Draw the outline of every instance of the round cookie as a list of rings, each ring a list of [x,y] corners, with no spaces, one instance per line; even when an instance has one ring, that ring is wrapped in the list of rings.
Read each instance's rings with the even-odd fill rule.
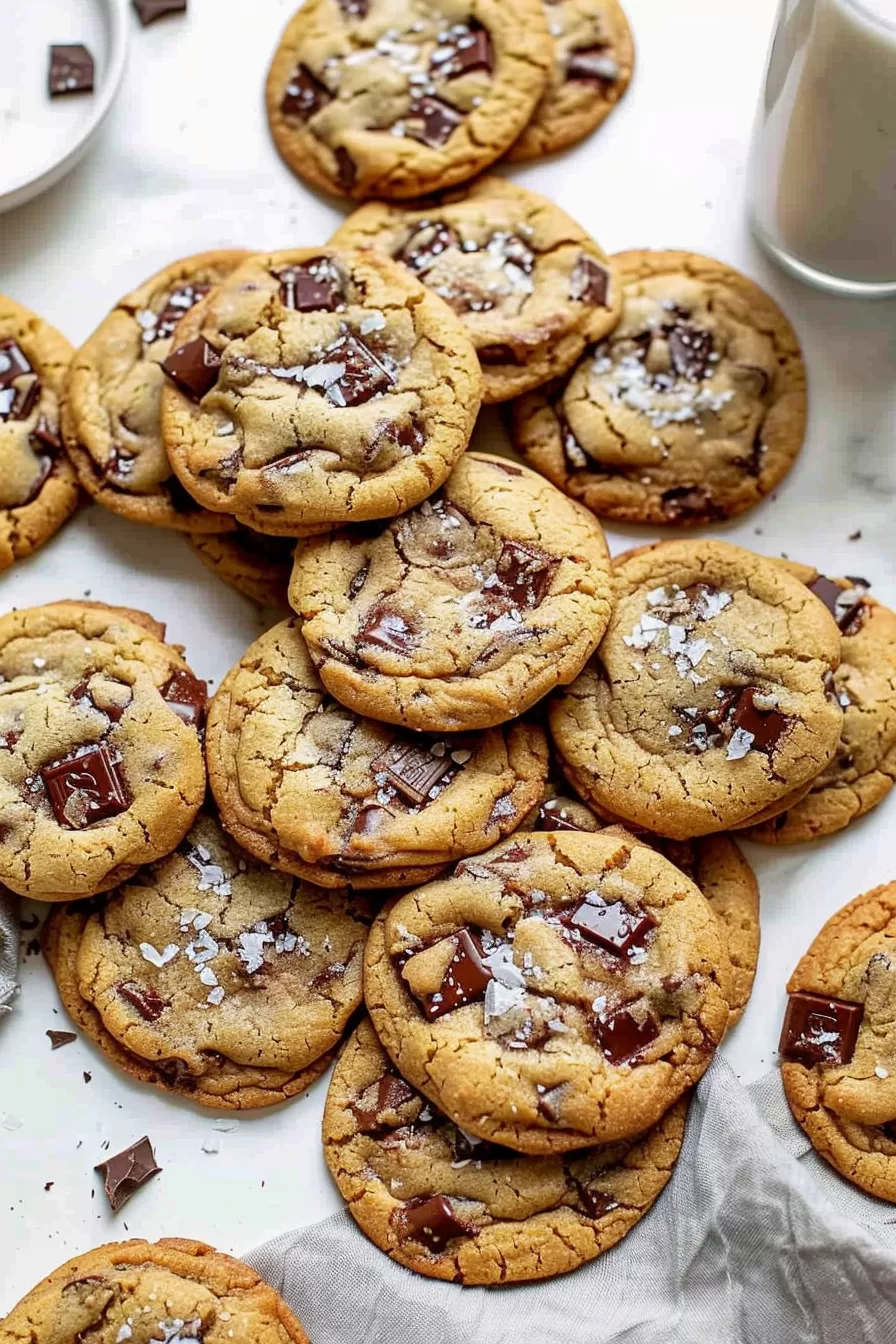
[[[266,97],[268,117],[276,146],[290,168],[317,188],[360,199],[416,197],[473,178],[511,147],[528,122],[546,85],[553,54],[541,0],[336,0],[308,0],[287,25],[268,75]]]
[[[634,43],[628,21],[618,0],[544,0],[549,32],[553,42],[553,64],[546,89],[526,129],[504,157],[509,162],[527,161],[551,154],[575,144],[599,126],[625,94],[631,80],[634,62]]]
[[[324,1156],[353,1217],[368,1237],[394,1260],[419,1273],[468,1285],[499,1284],[554,1277],[593,1259],[619,1242],[651,1207],[668,1182],[682,1144],[688,1102],[681,1100],[643,1138],[587,1149],[567,1159],[526,1157],[463,1133],[394,1072],[367,1019],[348,1041],[331,1079],[323,1121]]]
[[[332,249],[289,250],[252,257],[183,318],[165,368],[171,378],[162,395],[163,436],[173,467],[186,489],[208,508],[263,533],[293,536],[325,531],[332,525],[391,516],[416,504],[440,486],[469,442],[482,395],[479,362],[461,320],[402,265],[379,254]]]
[[[542,729],[522,721],[483,733],[449,739],[406,734],[348,710],[330,699],[317,676],[296,619],[279,624],[253,644],[223,682],[210,706],[207,745],[210,780],[226,827],[243,846],[262,861],[325,886],[385,887],[423,882],[457,858],[484,850],[515,828],[539,798],[547,772],[547,744]]]
[[[243,1109],[273,1105],[300,1094],[326,1069],[348,1021],[361,1002],[362,955],[369,921],[343,891],[324,891],[254,862],[229,840],[212,814],[202,812],[178,850],[105,899],[57,908],[44,932],[44,947],[63,1002],[70,1016],[113,1062],[130,1075],[214,1108]]]
[[[789,1001],[780,1043],[782,1080],[790,1109],[820,1155],[853,1184],[882,1199],[896,1203],[896,903],[896,882],[857,897],[827,921],[787,982]]]
[[[63,425],[66,447],[84,489],[103,507],[134,521],[187,532],[214,533],[231,529],[231,518],[205,510],[185,492],[172,471],[161,437],[160,404],[165,378],[162,367],[171,352],[176,326],[188,311],[250,255],[247,251],[206,252],[170,264],[121,300],[73,357],[68,382]]]
[[[238,527],[234,532],[223,535],[196,535],[189,537],[190,546],[202,563],[224,582],[260,606],[288,607],[288,588],[292,567],[295,542],[293,538],[267,536],[247,528]]]
[[[153,1340],[202,1341],[206,1344],[228,1344],[251,1339],[252,1344],[310,1344],[304,1331],[282,1299],[248,1266],[200,1242],[166,1237],[155,1243],[138,1240],[107,1244],[72,1259],[41,1281],[2,1321],[3,1344],[71,1344],[72,1340],[90,1339],[93,1344],[115,1344],[126,1339],[135,1344],[152,1344]]]
[[[194,676],[177,649],[164,643],[164,628],[141,613],[87,602],[66,601],[12,612],[0,618],[0,796],[0,880],[18,894],[53,902],[102,892],[131,877],[138,867],[172,851],[188,830],[205,794],[205,772],[200,735],[206,700],[206,685]]]
[[[635,1136],[650,1128],[704,1072],[728,1022],[731,968],[719,922],[694,884],[653,850],[608,834],[520,833],[484,855],[460,863],[451,876],[400,897],[373,922],[365,957],[364,995],[375,1028],[399,1072],[467,1132],[535,1156],[556,1153]]]
[[[624,294],[622,318],[610,337],[587,352],[565,383],[527,396],[514,409],[514,443],[521,455],[562,489],[604,517],[631,522],[696,526],[737,515],[755,505],[779,483],[793,464],[803,442],[806,419],[806,373],[796,335],[781,310],[758,286],[725,264],[690,253],[637,251],[617,254],[613,259]]]
[[[387,722],[429,732],[469,731],[502,723],[524,712],[554,687],[573,681],[598,643],[609,619],[611,582],[605,541],[597,521],[535,474],[502,458],[466,453],[439,494],[378,530],[345,533],[307,542],[297,549],[289,600],[304,621],[303,633],[324,685],[342,703]]]
[[[562,764],[577,790],[599,813],[678,840],[737,827],[815,778],[835,755],[844,715],[833,689],[833,673],[840,660],[840,634],[832,618],[799,581],[772,561],[725,542],[693,539],[647,546],[618,563],[614,571],[616,607],[596,656],[573,685],[555,697],[549,708],[549,725]]]
[[[501,402],[520,395],[571,369],[588,341],[598,340],[615,326],[621,313],[622,295],[607,257],[594,240],[553,202],[502,178],[486,176],[467,190],[421,203],[414,209],[379,202],[360,207],[335,233],[331,243],[348,247],[372,247],[404,263],[460,315],[482,363],[485,402]]]
[[[67,340],[53,327],[16,302],[0,294],[0,572],[39,547],[60,528],[77,507],[78,491],[75,474],[62,450],[59,420],[59,406],[73,349]]]
[[[783,560],[780,564],[809,587],[831,612],[841,632],[841,661],[834,678],[836,692],[844,711],[840,742],[832,762],[813,782],[803,798],[762,825],[751,827],[747,838],[769,844],[786,844],[811,840],[837,832],[872,809],[890,792],[896,779],[896,614],[870,596],[866,580],[855,578],[830,579],[810,567]]]

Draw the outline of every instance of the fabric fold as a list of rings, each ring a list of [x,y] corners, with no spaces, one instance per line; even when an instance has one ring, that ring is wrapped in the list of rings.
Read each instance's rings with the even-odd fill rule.
[[[19,904],[17,898],[4,889],[0,889],[0,1018],[11,1010],[12,1004],[18,992],[19,926]]]

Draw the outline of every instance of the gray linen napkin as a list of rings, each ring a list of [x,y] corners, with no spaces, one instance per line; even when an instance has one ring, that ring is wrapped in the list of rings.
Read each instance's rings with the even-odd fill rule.
[[[762,1079],[751,1097],[719,1056],[701,1083],[691,1109],[683,1151],[670,1184],[653,1209],[620,1246],[575,1273],[547,1283],[494,1289],[468,1288],[427,1280],[396,1265],[369,1243],[345,1211],[311,1227],[273,1239],[246,1258],[292,1305],[314,1344],[611,1344],[892,1344],[896,1337],[896,1256],[886,1248],[896,1241],[896,1209],[853,1190],[813,1155],[787,1110],[777,1075]],[[757,1103],[786,1143],[780,1143],[760,1114]]]
[[[17,977],[18,969],[19,941],[18,900],[4,889],[0,887],[0,1018],[11,1010],[11,1004],[18,991]]]

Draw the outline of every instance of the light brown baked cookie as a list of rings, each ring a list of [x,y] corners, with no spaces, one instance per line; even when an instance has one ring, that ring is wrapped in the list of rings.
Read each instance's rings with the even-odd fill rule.
[[[202,812],[177,851],[107,897],[58,908],[44,932],[44,948],[67,1012],[114,1064],[132,1076],[213,1108],[244,1109],[273,1105],[300,1094],[326,1069],[349,1019],[361,1001],[361,967],[369,916],[342,891],[324,891],[254,862],[226,837],[212,813]]]
[[[556,832],[517,834],[484,855],[461,862],[450,876],[400,897],[373,922],[365,956],[364,995],[376,1032],[401,1074],[467,1132],[535,1156],[558,1153],[642,1134],[702,1076],[728,1023],[731,967],[719,922],[695,884],[655,851],[612,835]]]
[[[77,507],[78,489],[74,471],[62,451],[58,410],[72,351],[70,343],[53,327],[15,301],[0,294],[0,572],[31,553],[57,531]]]
[[[303,618],[303,634],[324,685],[341,702],[360,712],[419,731],[438,732],[470,731],[512,720],[557,686],[573,681],[598,643],[610,614],[610,575],[606,543],[597,521],[535,474],[503,458],[467,452],[438,495],[379,529],[351,530],[298,546],[289,602]]]
[[[464,1133],[395,1073],[368,1020],[364,1020],[346,1045],[331,1079],[323,1121],[324,1156],[352,1215],[368,1237],[398,1263],[424,1275],[470,1285],[491,1285],[547,1278],[571,1271],[616,1245],[649,1210],[669,1180],[683,1140],[687,1101],[683,1098],[642,1138],[585,1150],[570,1157],[527,1157]]]
[[[818,1152],[849,1181],[871,1194],[896,1204],[896,927],[896,882],[857,897],[826,922],[788,981],[789,1003],[780,1041],[782,1079],[790,1109]]]
[[[266,92],[268,118],[277,148],[289,166],[317,188],[357,198],[408,198],[439,190],[478,175],[512,145],[528,122],[545,87],[552,60],[551,44],[541,0],[331,0],[309,0],[288,24],[272,61]]]
[[[549,32],[553,42],[553,64],[546,89],[526,129],[504,157],[509,162],[527,161],[554,153],[580,141],[603,122],[624,95],[631,80],[634,62],[634,40],[625,14],[618,0],[543,0]]]
[[[293,538],[269,536],[238,526],[235,531],[224,535],[193,535],[188,538],[191,548],[206,567],[216,574],[225,583],[261,606],[288,607],[288,588],[291,575],[295,542]]]
[[[202,1341],[206,1344],[244,1344],[310,1344],[305,1333],[283,1300],[248,1266],[200,1242],[166,1237],[155,1243],[137,1240],[108,1244],[74,1258],[46,1277],[0,1322],[0,1339],[5,1344],[70,1344],[74,1340],[91,1340],[93,1344],[151,1344],[152,1340]]]
[[[328,248],[291,250],[252,257],[184,317],[173,339],[175,347],[163,366],[170,380],[162,395],[163,438],[173,466],[184,487],[206,507],[265,534],[296,536],[326,531],[330,526],[391,516],[416,504],[439,487],[469,442],[481,398],[480,364],[460,318],[402,265],[377,253]]]
[[[97,503],[130,520],[192,533],[216,533],[234,527],[228,516],[208,512],[186,493],[173,473],[161,439],[160,405],[164,376],[161,366],[171,352],[174,332],[183,315],[250,255],[247,251],[206,252],[170,264],[122,299],[74,355],[68,380],[63,425],[66,447],[82,485]]]
[[[332,245],[374,248],[404,263],[460,315],[481,361],[486,403],[514,398],[571,369],[587,343],[599,339],[614,327],[621,313],[622,293],[606,254],[592,238],[552,201],[499,177],[483,177],[467,189],[405,207],[379,202],[360,207],[333,235]]]
[[[806,419],[806,373],[797,338],[782,310],[755,283],[721,262],[686,252],[631,251],[613,257],[624,292],[622,319],[609,337],[587,352],[565,383],[531,394],[514,407],[514,444],[526,461],[600,516],[631,522],[696,526],[736,515],[758,503],[788,473],[803,443]]]
[[[131,877],[139,866],[171,852],[189,829],[205,793],[205,771],[200,735],[206,705],[206,684],[195,677],[177,649],[163,642],[165,628],[141,613],[90,602],[66,601],[12,612],[0,620],[0,793],[0,880],[19,894],[50,901],[73,899],[104,891]]]
[[[831,676],[840,660],[840,633],[831,617],[798,580],[770,560],[724,542],[693,539],[641,548],[614,566],[616,607],[601,645],[582,675],[549,705],[549,727],[563,767],[577,791],[601,814],[678,840],[738,827],[816,777],[835,755],[843,718]]]

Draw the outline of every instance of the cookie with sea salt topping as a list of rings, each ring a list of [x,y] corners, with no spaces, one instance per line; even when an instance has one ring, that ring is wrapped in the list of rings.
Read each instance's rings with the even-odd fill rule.
[[[228,838],[211,812],[205,811],[174,854],[145,870],[108,897],[55,910],[44,935],[44,949],[69,1015],[116,1066],[132,1076],[211,1107],[243,1109],[272,1105],[302,1093],[326,1068],[350,1016],[360,1004],[362,957],[369,919],[344,891],[325,891],[256,863]]]
[[[609,564],[604,536],[594,517],[534,473],[503,458],[467,452],[437,495],[378,529],[352,530],[299,545],[290,590],[291,605],[303,618],[303,634],[324,686],[341,702],[359,712],[419,731],[438,732],[469,731],[505,722],[524,712],[554,687],[572,681],[598,643],[611,613]]]
[[[58,331],[22,305],[0,294],[0,571],[33,552],[60,528],[77,507],[78,495],[76,476],[62,449],[59,420],[61,399],[73,347]]]
[[[484,850],[516,827],[539,798],[547,772],[547,744],[542,728],[522,720],[481,733],[444,736],[406,733],[351,711],[330,698],[316,673],[296,618],[279,624],[254,643],[224,680],[210,706],[207,745],[210,779],[225,826],[244,847],[264,862],[322,885],[382,888],[425,881],[457,858]]]
[[[323,1121],[324,1156],[353,1217],[369,1238],[399,1263],[426,1276],[467,1284],[499,1284],[554,1277],[593,1259],[618,1243],[653,1205],[670,1178],[683,1139],[687,1100],[681,1100],[642,1138],[584,1150],[570,1157],[527,1157],[463,1132],[395,1073],[368,1020],[364,1020],[347,1043],[331,1079]]]
[[[731,968],[720,923],[692,881],[653,850],[610,834],[519,833],[485,854],[459,863],[451,876],[400,897],[373,922],[365,956],[364,995],[377,1034],[402,1076],[469,1134],[534,1155],[547,1155],[631,1137],[649,1129],[704,1072],[728,1022]]]
[[[371,202],[350,216],[334,235],[332,243],[348,247],[374,247],[407,265],[462,318],[482,364],[485,402],[503,401],[520,395],[571,369],[588,341],[597,341],[615,326],[621,312],[622,294],[607,256],[593,239],[552,201],[499,177],[483,177],[467,191],[451,193],[410,208]]]
[[[205,715],[206,684],[195,677],[177,649],[164,642],[164,627],[139,612],[79,600],[14,611],[0,618],[0,812],[0,880],[19,894],[50,901],[83,897],[106,890],[131,877],[138,867],[170,852],[186,834],[205,794],[205,769],[200,734]]]
[[[544,91],[552,61],[551,43],[541,0],[358,0],[309,0],[289,22],[274,56],[267,83],[267,114],[276,146],[289,166],[317,188],[361,199],[415,197],[473,178],[506,151],[522,132]]]
[[[840,662],[840,633],[832,617],[802,583],[775,563],[729,543],[709,540],[687,540],[643,547],[615,564],[615,607],[606,635],[587,669],[549,707],[549,727],[563,767],[577,791],[603,815],[680,840],[742,825],[812,781],[835,757],[844,714],[834,689],[833,674]]]
[[[783,312],[757,285],[725,264],[690,253],[635,251],[612,257],[624,292],[622,318],[610,336],[589,350],[565,382],[532,394],[514,407],[514,444],[522,456],[566,492],[602,516],[626,521],[695,526],[737,515],[761,501],[787,474],[803,443],[806,420],[806,373],[797,337]]]
[[[896,930],[896,882],[876,888],[853,900],[826,922],[787,982],[788,1004],[779,1045],[783,1083],[790,1109],[820,1155],[857,1187],[896,1204]]]
[[[186,490],[207,508],[264,534],[295,536],[322,532],[333,526],[391,516],[413,506],[439,487],[467,446],[481,401],[482,382],[478,359],[460,318],[403,265],[377,253],[328,248],[292,250],[253,256],[185,315],[176,331],[171,352],[161,367],[169,379],[162,396],[162,435],[174,469]]]

